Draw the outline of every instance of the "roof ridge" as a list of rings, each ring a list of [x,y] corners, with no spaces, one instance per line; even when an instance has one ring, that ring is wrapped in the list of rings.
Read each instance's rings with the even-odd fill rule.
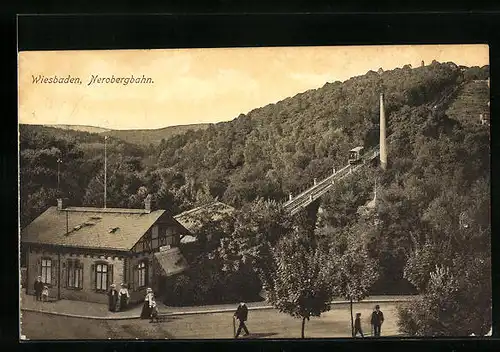
[[[152,213],[158,211],[166,211],[161,209],[150,211],[145,209],[121,208],[108,208],[86,207],[77,207],[71,206],[73,207],[66,207],[60,211],[74,212],[78,212],[101,213],[118,213],[141,214],[147,214]],[[57,208],[55,205],[53,208]]]
[[[191,213],[201,209],[205,207],[216,203],[219,203],[224,204],[217,200],[213,200],[211,201],[210,201],[200,205],[199,206],[189,210],[187,210],[178,214],[174,216],[174,218],[183,216]]]

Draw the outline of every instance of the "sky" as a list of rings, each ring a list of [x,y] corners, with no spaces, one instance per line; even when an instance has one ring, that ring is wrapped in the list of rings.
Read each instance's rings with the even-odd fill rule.
[[[420,66],[422,59],[427,66],[434,59],[440,62],[452,61],[459,65],[472,66],[489,65],[489,50],[487,45],[409,45],[405,46],[355,46],[251,48],[185,49],[19,52],[18,57],[19,93],[19,122],[29,124],[62,124],[85,125],[115,129],[152,129],[170,126],[200,123],[212,123],[231,120],[241,114],[311,89],[320,88],[328,82],[341,81],[381,68],[388,70],[408,64],[414,67]],[[96,75],[101,78],[150,77],[150,83],[87,83]],[[80,79],[81,84],[61,83],[34,83],[34,77],[51,77]]]

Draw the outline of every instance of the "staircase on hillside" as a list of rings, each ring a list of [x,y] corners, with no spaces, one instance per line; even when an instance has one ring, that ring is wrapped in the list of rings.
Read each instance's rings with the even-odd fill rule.
[[[455,99],[446,111],[447,116],[460,122],[475,123],[481,123],[480,115],[485,119],[489,120],[489,108],[488,104],[489,98],[489,89],[487,80],[476,80],[465,83],[459,91]]]
[[[362,163],[355,165],[351,165],[349,164],[322,180],[284,204],[284,208],[292,215],[293,215],[313,202],[334,187],[335,183],[357,171],[374,159],[379,156],[379,151],[377,146],[362,156]]]

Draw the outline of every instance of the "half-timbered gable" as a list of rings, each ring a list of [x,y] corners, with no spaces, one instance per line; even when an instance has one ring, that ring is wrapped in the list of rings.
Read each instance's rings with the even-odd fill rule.
[[[164,212],[157,220],[144,234],[132,248],[132,252],[136,253],[151,252],[158,251],[160,247],[168,246],[173,247],[179,245],[181,237],[189,233],[180,223]]]

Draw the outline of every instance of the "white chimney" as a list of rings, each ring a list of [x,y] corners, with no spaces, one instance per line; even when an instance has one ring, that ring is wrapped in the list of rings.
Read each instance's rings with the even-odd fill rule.
[[[152,195],[150,194],[148,194],[144,201],[145,205],[145,209],[147,212],[151,212],[152,210]]]
[[[386,122],[384,102],[384,95],[382,92],[380,95],[380,143],[379,141],[380,149],[380,164],[382,169],[386,171],[387,165],[387,152],[386,129]]]

